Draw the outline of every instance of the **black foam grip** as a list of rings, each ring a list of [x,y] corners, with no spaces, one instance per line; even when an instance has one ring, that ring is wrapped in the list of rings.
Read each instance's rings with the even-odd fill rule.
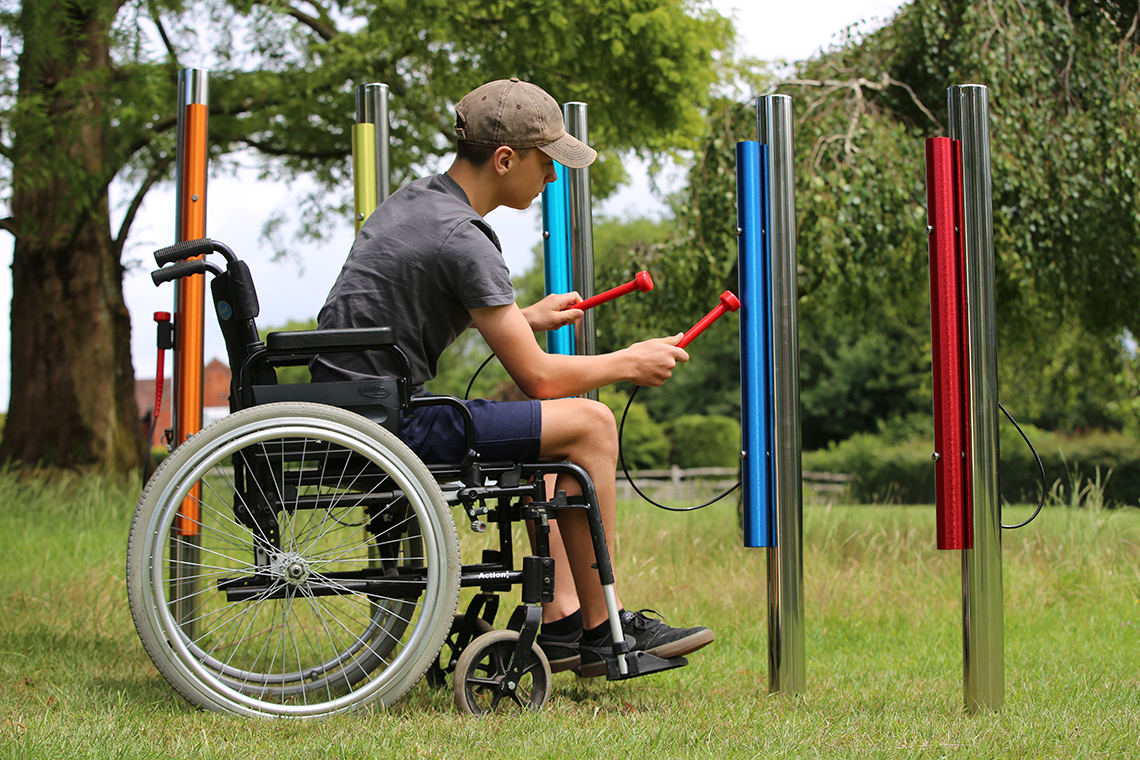
[[[208,254],[213,251],[213,241],[207,237],[202,239],[183,241],[171,246],[159,250],[154,253],[155,262],[161,267],[171,262],[179,261],[196,256]]]
[[[184,261],[152,271],[152,281],[157,285],[176,279],[209,271],[216,275],[222,274],[222,270],[212,263],[199,259]]]

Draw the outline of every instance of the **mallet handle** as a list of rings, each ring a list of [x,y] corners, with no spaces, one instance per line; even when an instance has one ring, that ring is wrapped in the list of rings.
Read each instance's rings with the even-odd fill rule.
[[[576,309],[584,311],[637,290],[643,292],[648,292],[654,288],[652,279],[648,272],[643,270],[636,275],[634,279],[626,283],[567,307],[567,309]]]

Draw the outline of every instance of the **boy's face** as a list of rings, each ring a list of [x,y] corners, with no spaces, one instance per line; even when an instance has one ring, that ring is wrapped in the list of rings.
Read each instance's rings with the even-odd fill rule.
[[[510,169],[503,177],[504,186],[503,205],[520,210],[527,209],[549,182],[554,182],[557,178],[553,159],[538,149],[533,149],[521,161],[516,153],[510,160]]]

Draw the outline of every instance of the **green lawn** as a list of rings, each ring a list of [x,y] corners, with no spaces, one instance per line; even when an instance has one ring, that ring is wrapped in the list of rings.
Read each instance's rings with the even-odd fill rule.
[[[240,719],[198,712],[180,699],[155,672],[135,634],[125,599],[123,563],[128,526],[138,488],[89,479],[51,485],[22,485],[11,475],[0,474],[0,758],[215,758],[596,757],[1140,757],[1140,511],[1051,507],[1030,527],[1005,536],[1006,699],[1000,714],[968,715],[963,711],[960,556],[935,550],[932,507],[808,506],[805,511],[807,691],[798,697],[768,696],[764,551],[742,549],[733,508],[722,505],[682,516],[639,504],[624,504],[617,539],[619,580],[626,605],[654,607],[676,624],[705,624],[717,630],[717,643],[693,656],[688,668],[617,684],[556,674],[553,698],[541,715],[474,719],[458,715],[447,692],[434,692],[422,683],[394,709],[306,723]],[[1009,509],[1008,523],[1027,510]]]

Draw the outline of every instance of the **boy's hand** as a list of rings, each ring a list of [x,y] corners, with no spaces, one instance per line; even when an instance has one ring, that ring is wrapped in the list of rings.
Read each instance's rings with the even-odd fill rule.
[[[533,332],[545,332],[556,329],[572,323],[577,324],[583,315],[582,310],[567,308],[582,300],[577,291],[563,294],[552,294],[532,305],[521,310]]]
[[[678,362],[686,362],[690,359],[688,353],[676,345],[683,338],[684,332],[669,337],[649,340],[634,344],[623,351],[629,367],[627,379],[637,385],[660,386],[670,377]]]

